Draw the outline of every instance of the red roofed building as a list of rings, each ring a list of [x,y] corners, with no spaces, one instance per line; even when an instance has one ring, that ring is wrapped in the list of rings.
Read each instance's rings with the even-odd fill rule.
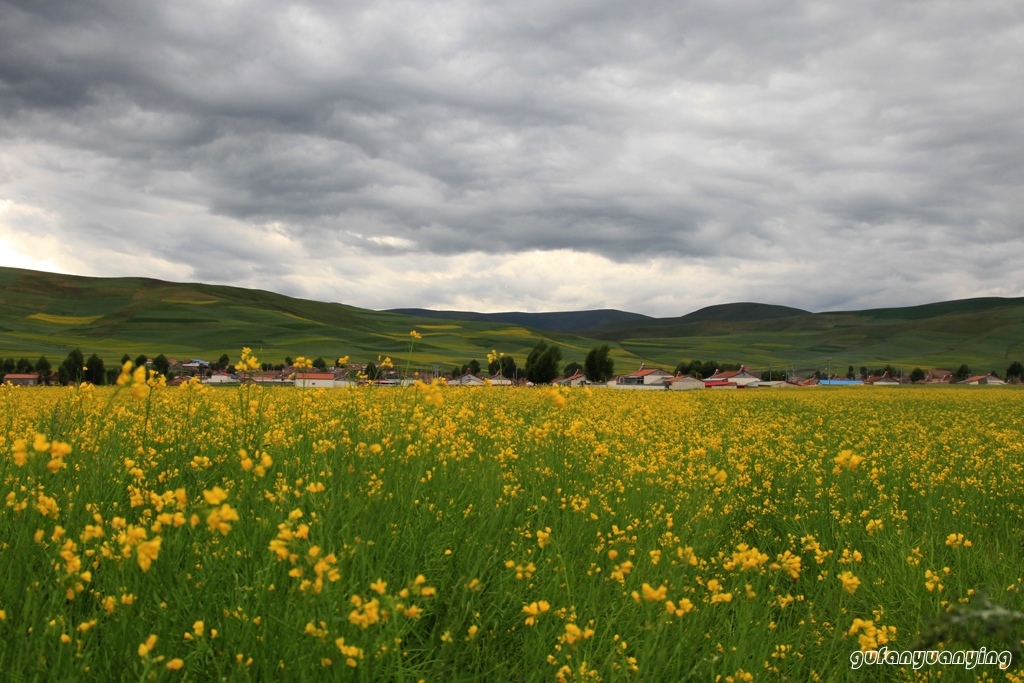
[[[896,386],[901,383],[888,375],[890,374],[886,371],[883,375],[875,377],[871,377],[865,380],[865,384],[880,386]]]
[[[1005,381],[994,375],[989,374],[987,375],[978,375],[969,377],[963,381],[963,384],[972,385],[1006,385]]]
[[[9,373],[4,376],[3,382],[14,385],[29,386],[34,386],[39,384],[39,374],[35,373]]]
[[[717,372],[710,377],[705,379],[705,382],[732,382],[739,386],[745,386],[754,382],[760,381],[760,378],[750,373],[745,365],[738,370],[721,372]]]
[[[670,390],[679,391],[705,388],[705,383],[689,375],[684,375],[680,374],[666,381],[666,385]]]
[[[577,370],[572,376],[568,377],[559,378],[553,381],[553,384],[565,386],[580,386],[586,382],[586,378],[581,370]]]
[[[334,381],[335,377],[333,373],[310,373],[296,373],[294,381],[296,387],[309,388],[321,387],[322,388],[333,388],[335,385]]]
[[[659,368],[646,368],[646,364],[642,364],[638,370],[632,373],[618,377],[614,381],[614,385],[620,388],[638,387],[653,388],[664,388],[665,381],[672,378],[673,375]]]

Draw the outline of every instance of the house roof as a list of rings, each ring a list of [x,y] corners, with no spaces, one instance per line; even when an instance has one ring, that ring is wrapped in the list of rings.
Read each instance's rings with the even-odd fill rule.
[[[667,384],[685,380],[689,380],[697,382],[701,381],[690,375],[685,375],[679,374],[666,381]]]
[[[669,375],[671,374],[660,368],[646,368],[645,364],[642,364],[638,370],[623,376],[626,377],[642,377],[660,373],[665,375]]]
[[[721,380],[730,379],[737,376],[745,374],[749,374],[747,367],[743,364],[738,370],[721,372],[717,372],[708,379]]]
[[[3,377],[6,379],[38,379],[40,374],[36,373],[8,373]]]
[[[298,380],[333,380],[334,377],[333,373],[298,373],[294,376]]]
[[[969,383],[976,382],[987,379],[996,379],[1002,381],[1001,379],[990,373],[988,374],[971,376],[964,380],[963,379],[963,383]]]

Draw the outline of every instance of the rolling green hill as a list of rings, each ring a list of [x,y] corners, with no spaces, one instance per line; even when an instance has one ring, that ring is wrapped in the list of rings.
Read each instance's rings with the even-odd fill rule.
[[[388,309],[387,312],[424,318],[486,322],[518,325],[546,331],[570,332],[579,334],[600,326],[627,323],[654,322],[655,318],[639,314],[610,309],[579,311],[531,313],[521,312],[481,313],[462,311],[439,311],[414,308]]]
[[[281,363],[286,356],[323,357],[329,361],[346,354],[355,362],[375,361],[378,355],[388,355],[401,367],[408,355],[410,330],[416,329],[424,336],[416,345],[413,364],[424,369],[437,362],[445,370],[474,358],[485,364],[487,353],[493,349],[512,355],[521,365],[537,341],[556,342],[562,349],[565,361],[582,360],[590,349],[601,342],[571,334],[539,331],[514,324],[442,320],[367,310],[339,304],[297,299],[265,291],[204,284],[181,284],[143,278],[89,278],[0,267],[0,357],[28,357],[34,361],[41,354],[58,363],[76,346],[87,355],[95,351],[110,364],[126,353],[133,358],[140,354],[213,360],[225,353],[237,360],[241,348],[248,345],[264,362]],[[646,359],[638,358],[616,346],[612,355],[619,368],[634,368]]]
[[[522,365],[530,349],[541,339],[561,346],[564,362],[581,361],[592,347],[608,342],[618,372],[628,372],[644,362],[671,370],[679,362],[695,359],[747,364],[757,370],[792,369],[803,373],[828,367],[843,373],[848,366],[956,369],[963,362],[978,372],[1003,372],[1012,360],[1024,360],[1024,299],[982,298],[901,308],[815,313],[793,308],[752,303],[720,304],[677,318],[658,319],[616,311],[522,314],[523,318],[497,320],[486,314],[460,313],[483,320],[452,319],[447,311],[405,315],[293,298],[265,291],[213,285],[172,283],[143,278],[88,278],[0,267],[0,358],[45,356],[57,363],[73,348],[99,353],[108,363],[116,362],[123,354],[214,359],[224,352],[235,360],[243,346],[250,346],[262,360],[278,364],[287,356],[336,358],[347,354],[355,363],[376,360],[377,355],[389,355],[401,367],[407,355],[410,329],[423,333],[412,360],[415,367],[428,368],[436,362],[445,370],[474,358],[484,363],[491,348],[510,354]],[[583,332],[576,329],[605,321]]]

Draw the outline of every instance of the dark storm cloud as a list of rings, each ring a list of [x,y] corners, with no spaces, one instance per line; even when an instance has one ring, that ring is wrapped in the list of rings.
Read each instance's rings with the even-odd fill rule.
[[[598,255],[617,265],[668,259],[661,277],[692,277],[701,263],[735,279],[719,296],[762,299],[769,288],[778,302],[820,309],[902,297],[908,304],[964,292],[1022,294],[1020,266],[993,273],[983,253],[1021,249],[1024,229],[1018,210],[1024,153],[1024,8],[1003,2],[524,2],[227,2],[134,3],[130,2],[8,2],[0,7],[0,140],[0,196],[21,210],[80,256],[99,240],[110,253],[126,255],[142,230],[159,268],[222,281],[271,281],[296,293],[320,292],[294,272],[299,262],[362,255],[385,258],[565,251]],[[901,267],[910,259],[959,276],[959,283]],[[656,295],[636,284],[613,300],[642,303]],[[436,283],[422,287],[450,300],[459,293]],[[856,264],[858,270],[822,267],[821,259]],[[716,302],[680,295],[678,306]],[[516,275],[509,273],[493,288],[499,293]],[[334,278],[359,269],[338,266]]]

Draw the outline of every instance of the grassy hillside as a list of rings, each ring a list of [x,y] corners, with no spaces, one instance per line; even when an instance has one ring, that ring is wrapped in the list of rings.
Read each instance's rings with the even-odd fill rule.
[[[611,309],[580,311],[531,313],[517,312],[483,313],[463,311],[440,311],[412,308],[390,309],[387,312],[426,318],[485,322],[518,325],[539,330],[582,333],[601,326],[619,324],[652,323],[657,319],[644,315]]]
[[[894,366],[955,369],[964,362],[977,372],[1004,371],[1011,361],[1024,359],[1024,299],[981,298],[909,307],[843,312],[805,313],[766,319],[742,319],[742,307],[734,316],[722,315],[696,322],[686,318],[660,320],[650,324],[611,326],[589,331],[590,335],[615,340],[634,354],[649,354],[663,363],[675,358],[714,358],[727,363],[736,357],[762,370],[770,366],[802,370],[825,369],[830,362],[833,370],[864,365],[872,368],[890,364]],[[673,351],[666,357],[658,353],[668,345]]]
[[[243,346],[250,346],[263,361],[279,363],[287,356],[336,358],[348,354],[355,363],[375,360],[378,354],[391,356],[398,365],[407,357],[410,329],[417,329],[424,337],[417,345],[413,363],[422,368],[438,362],[445,370],[474,358],[485,364],[488,351],[495,349],[510,354],[523,364],[530,349],[541,339],[559,344],[567,361],[582,358],[598,341],[556,332],[546,333],[516,325],[429,319],[293,298],[265,291],[210,285],[173,283],[143,278],[87,278],[0,267],[0,357],[37,357],[42,353],[53,361],[62,359],[76,346],[88,354],[95,351],[111,363],[127,353],[133,358],[142,352],[151,356],[163,353],[169,357],[214,359],[227,352],[234,360]],[[613,357],[620,368],[632,368],[644,361],[616,347]]]
[[[0,268],[0,357],[46,357],[59,362],[75,346],[113,363],[125,353],[215,359],[224,352],[234,359],[243,346],[252,347],[261,359],[279,364],[287,355],[332,358],[347,354],[356,362],[375,360],[378,354],[389,355],[400,365],[406,357],[410,329],[422,332],[413,363],[424,368],[436,362],[445,370],[474,358],[483,363],[492,348],[514,356],[521,365],[532,347],[541,339],[561,346],[564,363],[583,360],[590,348],[608,341],[618,372],[630,371],[644,362],[671,370],[679,362],[695,359],[748,364],[758,370],[791,369],[803,373],[828,367],[843,373],[847,366],[875,368],[885,366],[954,369],[964,362],[977,372],[1004,371],[1012,360],[1024,360],[1024,299],[989,298],[947,302],[912,307],[814,314],[787,307],[748,303],[713,306],[680,318],[659,319],[613,311],[529,314],[533,327],[511,321],[445,319],[366,310],[349,306],[297,299],[265,291],[199,284],[180,284],[142,278],[91,278]],[[541,327],[573,326],[605,314],[635,316],[580,333],[537,329]],[[561,316],[570,322],[554,323]]]

